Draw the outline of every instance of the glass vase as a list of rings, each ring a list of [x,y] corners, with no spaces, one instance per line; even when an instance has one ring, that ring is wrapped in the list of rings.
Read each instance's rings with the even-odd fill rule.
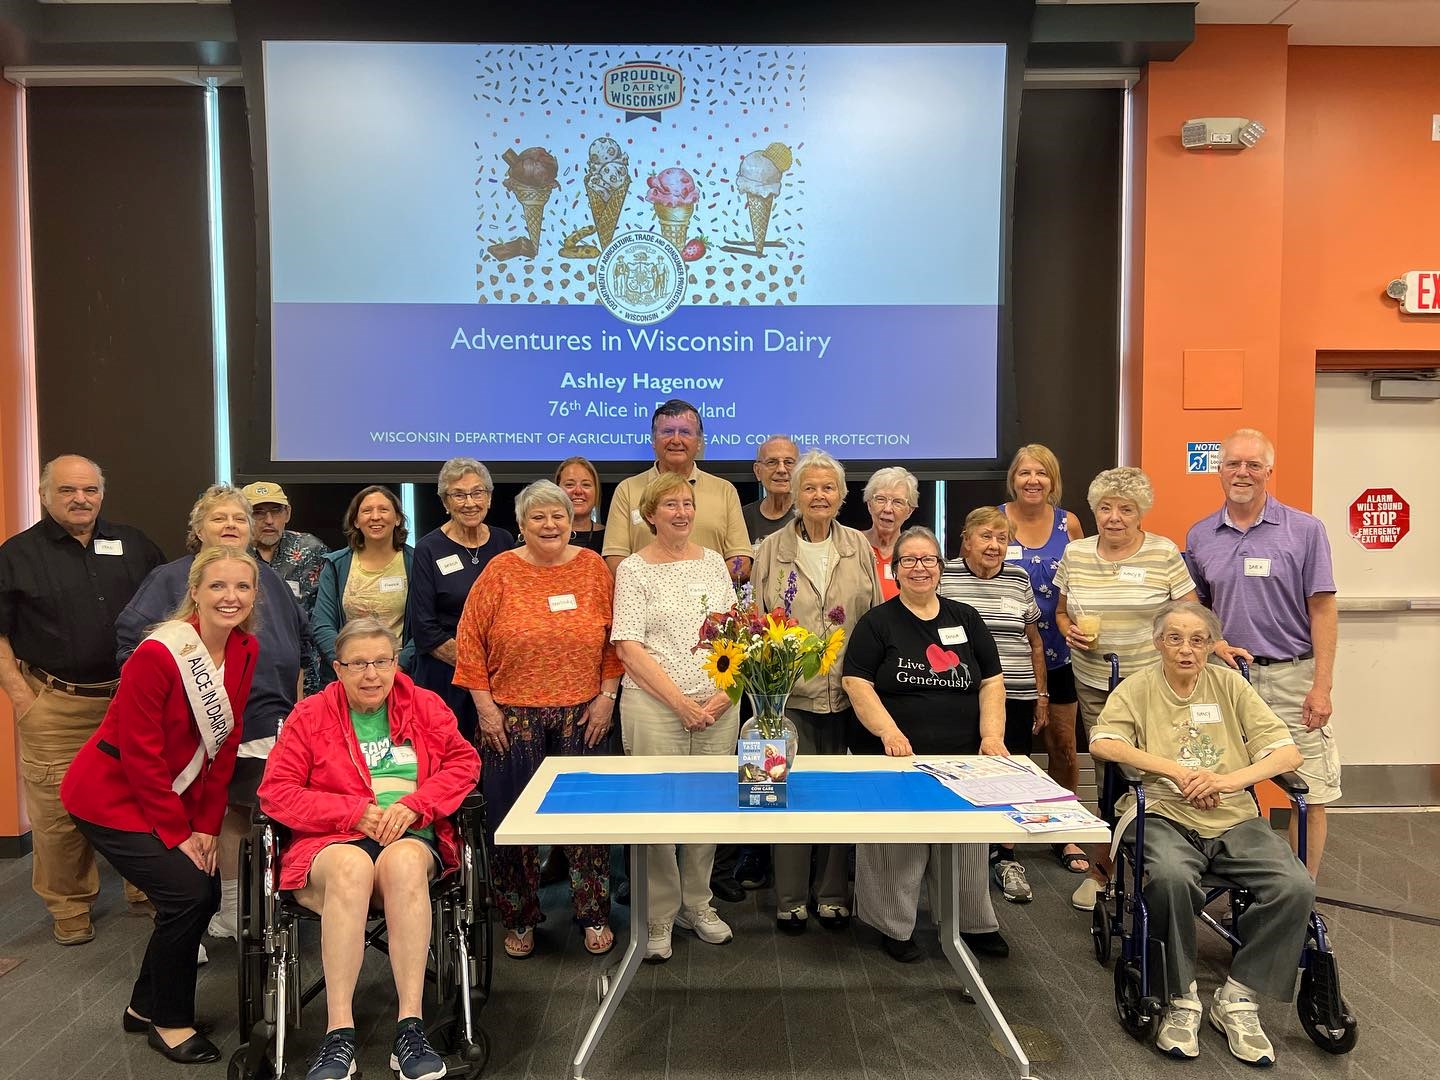
[[[747,690],[746,694],[750,702],[753,715],[741,726],[739,739],[760,739],[774,743],[777,750],[783,742],[784,751],[783,768],[777,773],[774,764],[766,769],[772,780],[779,781],[786,779],[795,762],[798,749],[798,730],[784,712],[789,692],[768,694]]]

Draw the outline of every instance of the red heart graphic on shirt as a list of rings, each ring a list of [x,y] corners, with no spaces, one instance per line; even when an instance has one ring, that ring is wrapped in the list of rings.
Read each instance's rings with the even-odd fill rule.
[[[927,647],[926,656],[933,673],[938,674],[957,667],[961,660],[954,651],[946,649],[933,643]]]

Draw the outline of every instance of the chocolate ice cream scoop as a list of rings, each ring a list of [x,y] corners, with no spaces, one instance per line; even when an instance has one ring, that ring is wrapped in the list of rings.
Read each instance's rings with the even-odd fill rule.
[[[506,150],[502,156],[509,166],[507,184],[514,183],[534,188],[544,188],[557,186],[556,179],[558,164],[555,158],[543,147],[530,147],[518,153],[512,150]]]

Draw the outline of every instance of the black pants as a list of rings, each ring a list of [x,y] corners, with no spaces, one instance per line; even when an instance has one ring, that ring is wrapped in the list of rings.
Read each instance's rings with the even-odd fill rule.
[[[198,948],[209,920],[219,907],[219,878],[200,871],[182,850],[167,848],[154,834],[115,830],[75,818],[77,828],[127,881],[143,889],[156,909],[155,924],[129,1004],[132,1011],[163,1028],[193,1027]]]

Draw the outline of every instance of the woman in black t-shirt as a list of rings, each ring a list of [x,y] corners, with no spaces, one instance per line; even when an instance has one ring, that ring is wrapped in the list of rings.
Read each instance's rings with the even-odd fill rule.
[[[943,562],[937,538],[926,528],[908,528],[898,539],[892,558],[900,595],[863,615],[846,647],[843,684],[860,721],[890,757],[918,754],[967,754],[1006,755],[1003,675],[995,644],[981,617],[971,606],[937,596]],[[857,846],[856,915],[881,931],[884,950],[897,961],[910,962],[923,956],[913,937],[921,886],[932,861],[929,844],[866,845]],[[964,940],[977,955],[1007,956],[987,887],[987,846],[963,845],[960,857],[960,923]]]

